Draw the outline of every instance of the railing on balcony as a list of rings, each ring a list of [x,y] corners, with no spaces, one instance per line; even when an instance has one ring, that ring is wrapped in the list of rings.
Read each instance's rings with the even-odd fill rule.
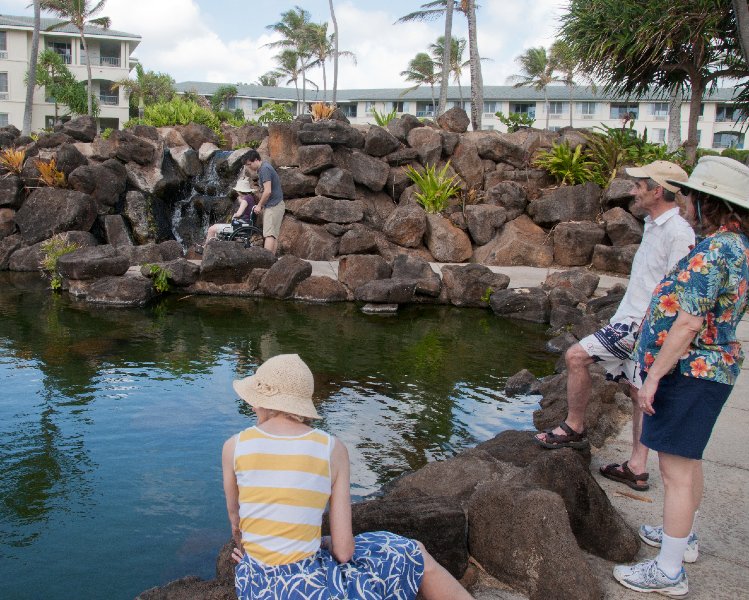
[[[100,56],[100,66],[120,67],[121,63],[120,57]]]
[[[103,105],[115,106],[118,105],[119,97],[116,95],[112,95],[100,94],[99,99],[100,103]]]
[[[419,117],[423,117],[434,116],[434,111],[432,110],[422,110],[416,112],[416,116]]]

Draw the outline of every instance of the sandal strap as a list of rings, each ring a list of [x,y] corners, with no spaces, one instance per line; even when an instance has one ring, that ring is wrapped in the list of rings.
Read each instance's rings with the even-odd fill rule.
[[[631,470],[628,465],[628,461],[624,461],[621,466],[622,472],[629,477],[631,477],[633,481],[647,481],[649,478],[649,473],[645,472],[640,474],[637,474],[632,471]]]
[[[564,434],[557,434],[553,433],[553,427],[544,431],[546,435],[546,441],[550,443],[557,443],[578,442],[586,439],[586,431],[578,432],[574,431],[564,420],[557,426],[563,430]]]

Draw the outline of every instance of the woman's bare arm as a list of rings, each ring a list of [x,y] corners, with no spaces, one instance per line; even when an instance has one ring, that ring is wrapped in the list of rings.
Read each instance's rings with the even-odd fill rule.
[[[242,548],[239,511],[239,492],[234,467],[234,454],[237,440],[237,436],[233,436],[225,442],[222,452],[222,461],[223,483],[228,516],[231,525],[232,537],[237,548]]]
[[[334,437],[334,445],[332,453],[332,489],[330,501],[330,510],[329,514],[331,537],[331,553],[336,560],[341,563],[347,562],[352,558],[354,551],[354,541],[352,531],[352,524],[350,490],[350,465],[348,453],[344,444]]]

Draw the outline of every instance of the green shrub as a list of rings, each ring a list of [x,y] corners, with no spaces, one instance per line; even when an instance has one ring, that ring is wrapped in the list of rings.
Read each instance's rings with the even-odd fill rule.
[[[57,234],[42,244],[41,248],[43,255],[39,265],[40,269],[50,277],[50,285],[53,290],[59,290],[62,286],[62,277],[57,268],[58,259],[62,256],[76,250],[80,247],[77,243],[71,243],[66,241],[62,235]]]
[[[535,118],[523,113],[510,113],[506,117],[501,110],[495,113],[495,114],[502,124],[508,127],[508,132],[512,133],[524,127],[532,127],[535,122]]]
[[[177,97],[171,100],[146,106],[144,110],[144,117],[140,119],[132,119],[123,125],[128,128],[138,124],[152,125],[158,127],[181,125],[186,125],[193,123],[205,125],[220,135],[220,120],[210,109],[203,107],[193,101]]]
[[[733,148],[726,148],[721,152],[721,156],[729,157],[740,162],[745,163],[749,157],[749,150],[745,150]]]
[[[447,172],[451,163],[448,162],[438,173],[435,165],[427,165],[422,173],[418,171],[409,165],[406,169],[406,173],[413,183],[417,185],[420,191],[415,193],[415,197],[418,203],[425,209],[427,213],[436,214],[444,210],[448,207],[449,198],[458,194],[460,187],[454,183],[456,176],[448,177]]]
[[[582,150],[582,145],[578,145],[573,151],[569,144],[566,140],[562,145],[554,143],[552,149],[541,153],[535,161],[535,165],[548,171],[559,183],[573,185],[585,183],[594,179],[590,168],[592,164]]]
[[[257,123],[264,125],[273,122],[291,122],[294,117],[290,110],[291,106],[291,103],[278,103],[272,102],[270,103],[264,104],[255,111],[257,118]]]
[[[256,149],[261,145],[261,141],[259,140],[250,140],[250,141],[236,145],[233,149],[237,149],[248,148]]]
[[[114,129],[110,128],[106,128],[101,132],[100,137],[103,139],[108,140],[111,135]]]
[[[397,109],[395,108],[388,113],[380,113],[374,108],[372,108],[371,111],[377,125],[383,127],[387,126],[392,120],[396,118],[397,114]]]
[[[169,271],[160,265],[148,263],[143,266],[148,269],[156,290],[157,292],[162,293],[169,291],[170,285],[168,281]]]

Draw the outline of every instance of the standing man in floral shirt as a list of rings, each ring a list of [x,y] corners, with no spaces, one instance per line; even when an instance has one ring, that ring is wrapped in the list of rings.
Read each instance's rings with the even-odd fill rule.
[[[607,377],[616,380],[625,377],[631,385],[630,395],[633,400],[633,445],[630,459],[620,464],[612,464],[601,468],[601,475],[640,491],[648,490],[646,466],[648,451],[639,441],[643,414],[636,400],[641,382],[637,376],[632,376],[631,355],[636,335],[655,287],[680,259],[688,253],[695,241],[693,229],[681,216],[675,202],[675,193],[680,189],[666,180],[687,181],[688,175],[680,166],[667,161],[656,161],[643,167],[626,169],[627,174],[635,179],[632,188],[637,207],[647,214],[642,241],[633,261],[628,288],[615,314],[607,325],[568,349],[565,356],[568,373],[567,391],[568,417],[558,426],[537,435],[535,441],[547,449],[567,447],[582,449],[589,445],[585,429],[585,411],[591,396],[592,380],[588,369],[591,364],[598,363],[606,369]]]

